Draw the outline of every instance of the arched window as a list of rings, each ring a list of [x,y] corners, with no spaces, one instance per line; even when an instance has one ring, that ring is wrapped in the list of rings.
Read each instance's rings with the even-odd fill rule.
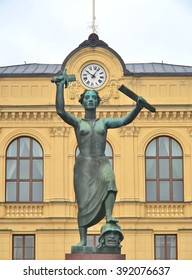
[[[21,137],[16,139],[8,146],[6,154],[6,202],[42,202],[43,198],[43,152],[41,147],[39,143],[35,140],[29,137]]]
[[[183,201],[183,153],[181,147],[177,141],[172,138],[166,136],[162,136],[152,140],[148,145],[146,149],[145,159],[146,161],[146,200],[149,202],[179,202]]]
[[[113,151],[111,145],[110,146],[109,142],[106,142],[105,154],[109,160],[110,163],[113,168]],[[78,156],[79,154],[79,150],[78,146],[77,146],[75,154],[75,156]]]

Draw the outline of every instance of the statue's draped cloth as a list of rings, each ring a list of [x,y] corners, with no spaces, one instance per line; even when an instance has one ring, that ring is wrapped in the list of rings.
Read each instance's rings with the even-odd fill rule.
[[[114,174],[110,162],[106,156],[94,157],[86,157],[81,155],[77,156],[74,168],[74,185],[75,191],[78,207],[78,220],[79,226],[85,226],[89,227],[97,223],[104,218],[105,214],[105,209],[104,202],[107,196],[108,192],[112,191],[116,193],[117,191]]]

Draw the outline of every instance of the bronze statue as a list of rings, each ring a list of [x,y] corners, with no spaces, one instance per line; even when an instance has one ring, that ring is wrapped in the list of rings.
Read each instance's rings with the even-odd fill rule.
[[[85,109],[85,115],[84,119],[79,118],[70,113],[65,110],[64,93],[64,84],[67,88],[69,81],[75,80],[72,74],[69,78],[66,74],[65,70],[62,75],[56,77],[51,81],[56,83],[57,88],[56,93],[56,110],[58,115],[68,124],[74,128],[77,141],[80,153],[76,158],[74,169],[74,186],[76,198],[78,206],[78,224],[80,236],[80,242],[75,246],[85,246],[87,237],[87,228],[96,224],[106,217],[106,223],[113,224],[118,222],[112,215],[117,190],[114,173],[108,159],[105,155],[105,150],[107,134],[107,130],[120,127],[129,124],[134,120],[146,103],[146,102],[142,97],[138,97],[135,107],[125,116],[121,118],[96,118],[96,109],[99,105],[101,100],[98,94],[95,90],[85,90],[83,94],[81,94],[79,101]]]

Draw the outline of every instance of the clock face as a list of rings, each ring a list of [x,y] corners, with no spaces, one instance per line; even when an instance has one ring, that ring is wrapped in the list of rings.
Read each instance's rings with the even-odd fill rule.
[[[106,79],[106,72],[103,67],[97,64],[90,64],[86,66],[85,66],[82,71],[81,74],[81,80],[85,86],[89,87],[90,88],[97,88],[101,86],[105,83]]]

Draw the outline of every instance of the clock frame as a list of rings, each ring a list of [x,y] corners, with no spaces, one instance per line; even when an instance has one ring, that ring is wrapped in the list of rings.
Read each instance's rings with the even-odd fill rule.
[[[84,67],[81,72],[80,77],[82,82],[86,87],[95,89],[100,87],[104,85],[107,79],[107,76],[106,71],[104,68],[104,67],[97,63],[91,63],[84,66]]]

